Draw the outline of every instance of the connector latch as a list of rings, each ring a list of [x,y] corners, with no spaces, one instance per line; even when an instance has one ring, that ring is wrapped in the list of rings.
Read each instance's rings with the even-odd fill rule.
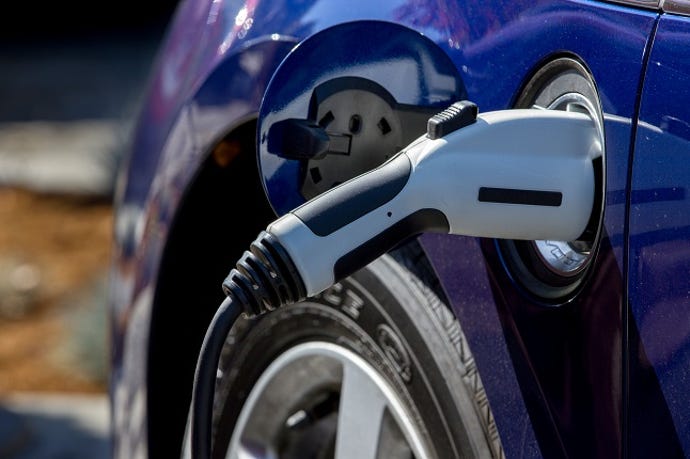
[[[462,100],[454,103],[446,109],[430,118],[427,124],[427,136],[433,140],[438,139],[461,128],[474,123],[477,117],[478,109],[476,104],[467,100]]]

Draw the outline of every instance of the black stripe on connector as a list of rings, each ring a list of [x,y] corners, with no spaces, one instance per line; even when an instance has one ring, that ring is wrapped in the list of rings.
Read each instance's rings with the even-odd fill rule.
[[[313,201],[307,203],[293,211],[294,215],[304,222],[315,235],[322,236],[327,236],[364,215],[390,201],[403,189],[409,178],[412,167],[408,157],[401,154],[373,170],[366,173],[354,180],[349,181],[328,191]]]
[[[334,266],[334,279],[341,280],[395,247],[410,237],[426,232],[449,233],[450,226],[445,214],[436,209],[421,209],[402,219],[366,242],[338,259]]]
[[[558,207],[562,204],[562,192],[534,190],[517,189],[481,187],[478,194],[478,201],[483,202],[509,204],[528,205]]]

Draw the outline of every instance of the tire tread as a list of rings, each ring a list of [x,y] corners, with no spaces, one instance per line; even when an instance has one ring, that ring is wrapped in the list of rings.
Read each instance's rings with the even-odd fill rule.
[[[448,302],[441,299],[446,297],[439,280],[428,261],[421,245],[415,240],[395,250],[391,255],[407,272],[407,278],[422,294],[426,299],[435,317],[444,330],[451,345],[459,357],[458,368],[465,384],[472,396],[476,411],[480,417],[483,429],[488,440],[493,457],[497,459],[505,459],[505,455],[492,411],[472,353],[465,335],[459,322],[448,306]]]

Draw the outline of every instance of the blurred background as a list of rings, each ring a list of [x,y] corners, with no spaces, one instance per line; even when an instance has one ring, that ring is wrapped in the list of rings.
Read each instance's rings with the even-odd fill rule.
[[[155,55],[178,0],[122,1],[105,3],[82,0],[40,1],[15,3],[0,16],[0,458],[25,459],[109,458],[107,291],[112,229],[112,198],[115,175],[144,94]]]

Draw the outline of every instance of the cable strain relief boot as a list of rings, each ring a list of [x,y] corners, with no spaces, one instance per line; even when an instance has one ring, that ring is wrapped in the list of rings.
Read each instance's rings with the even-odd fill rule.
[[[245,306],[245,312],[248,316],[252,317],[266,313],[282,306],[300,301],[306,297],[306,289],[298,271],[287,252],[273,235],[263,230],[250,246],[250,250],[245,252],[235,267],[226,278],[223,283],[223,290],[227,296],[232,296]]]

